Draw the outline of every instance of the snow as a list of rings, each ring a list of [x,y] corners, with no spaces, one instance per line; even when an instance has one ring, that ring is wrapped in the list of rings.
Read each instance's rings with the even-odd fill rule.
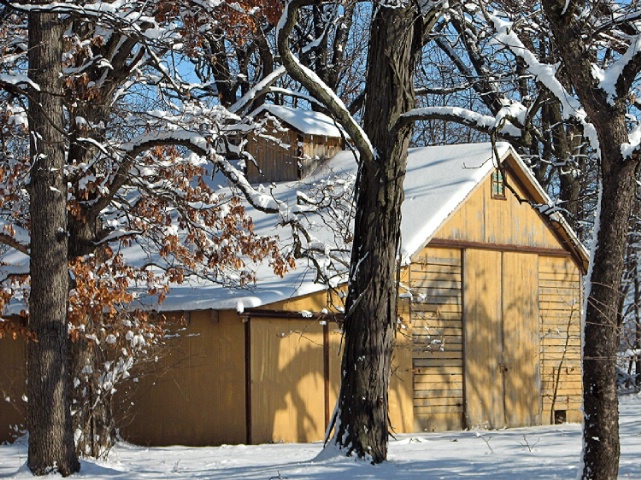
[[[419,252],[446,219],[497,165],[490,143],[480,143],[410,149],[407,172],[404,184],[406,198],[402,210],[402,259],[407,263],[415,253]],[[303,259],[297,261],[297,268],[288,272],[282,278],[274,274],[267,264],[255,265],[257,285],[243,288],[230,288],[200,280],[191,279],[181,285],[172,286],[170,293],[158,309],[164,311],[219,309],[237,310],[239,303],[245,309],[257,307],[323,290],[325,286],[315,282],[316,270]],[[297,198],[304,189],[332,178],[335,183],[350,175],[355,175],[357,165],[352,153],[345,150],[323,165],[303,181],[285,182],[274,185],[270,193],[272,200],[288,206],[293,211],[297,206]],[[262,214],[249,207],[247,211],[253,218],[256,233],[262,235],[278,235],[282,245],[287,245],[292,241],[288,227],[278,226],[283,216]],[[307,213],[306,218],[309,232],[314,235],[313,242],[322,245],[332,245],[335,239],[315,213]],[[497,150],[502,160],[511,150],[507,143],[497,143]],[[131,251],[128,255],[129,261],[134,261],[135,252]],[[143,252],[139,252],[141,262],[146,261]]]
[[[331,449],[322,453],[322,443],[244,445],[212,447],[142,447],[120,443],[110,453],[106,461],[82,460],[81,472],[71,478],[109,479],[114,478],[138,479],[269,480],[343,480],[347,479],[376,480],[398,479],[409,480],[468,478],[490,478],[494,480],[571,479],[577,476],[581,443],[581,426],[577,424],[558,425],[487,431],[470,431],[399,435],[389,443],[389,461],[377,466],[341,456]],[[641,440],[641,397],[638,393],[620,397],[620,425],[621,453],[619,479],[641,479]],[[0,446],[0,478],[24,479],[33,478],[26,467],[27,447],[24,438],[15,444]]]
[[[599,81],[599,87],[607,94],[609,103],[614,106],[616,100],[619,96],[617,92],[617,84],[623,76],[626,67],[638,54],[641,49],[641,35],[632,38],[630,45],[624,54],[605,69],[603,69],[593,64],[592,69],[593,76]]]
[[[537,56],[524,45],[513,28],[512,22],[502,19],[495,15],[490,14],[489,17],[493,24],[496,32],[492,41],[495,45],[508,47],[514,54],[526,62],[528,71],[551,92],[559,100],[562,110],[562,114],[565,119],[574,118],[582,124],[585,135],[591,146],[596,152],[600,152],[599,141],[593,124],[588,121],[587,116],[578,99],[567,91],[561,82],[557,79],[556,74],[560,64],[547,64],[539,62]],[[602,86],[612,82],[612,77],[608,75],[608,78]]]
[[[404,183],[405,201],[402,208],[401,249],[402,261],[406,264],[428,243],[441,225],[491,172],[497,164],[490,143],[426,147],[411,149],[409,153],[407,172]],[[310,197],[315,188],[331,189],[335,191],[350,183],[344,181],[356,174],[357,164],[352,152],[343,151],[332,159],[321,164],[314,173],[301,181],[285,182],[272,185],[266,193],[260,193],[260,188],[252,188],[251,200],[256,204],[269,203],[278,214],[265,214],[247,206],[247,213],[253,218],[256,234],[268,236],[277,235],[283,249],[291,248],[292,236],[290,227],[281,224],[291,216],[298,215],[310,235],[307,246],[325,258],[315,257],[327,270],[327,251],[338,248],[343,250],[343,260],[348,261],[350,245],[337,244],[337,239],[313,207],[299,204],[301,198]],[[256,273],[256,284],[239,288],[221,285],[204,278],[189,277],[181,285],[172,285],[168,297],[158,306],[156,299],[142,295],[138,300],[142,305],[164,311],[220,309],[241,311],[324,290],[325,285],[315,282],[317,271],[310,260],[297,259],[296,269],[288,271],[282,278],[276,275],[268,263],[246,262],[246,268]],[[141,244],[135,244],[123,251],[128,263],[134,265],[161,264],[165,261]],[[25,265],[26,257],[17,251],[2,257],[4,265],[0,265],[0,277]],[[335,261],[338,272],[332,270],[331,285],[337,285],[346,281],[347,269]],[[507,143],[498,143],[496,147],[500,161],[511,152],[517,159],[517,164],[527,173],[527,167],[521,163]],[[6,308],[8,312],[18,312],[23,308],[18,300]],[[217,189],[217,194],[229,196],[229,188]],[[224,184],[225,180],[217,176],[211,182]],[[545,193],[542,189],[538,192],[545,198]],[[349,191],[345,197],[353,198]]]
[[[242,113],[244,108],[252,102],[258,93],[268,88],[275,81],[286,73],[285,67],[281,66],[268,75],[251,89],[233,105],[228,110],[235,113]]]
[[[316,135],[332,137],[341,137],[341,131],[330,117],[322,113],[309,110],[305,110],[284,106],[266,104],[253,111],[251,115],[255,116],[265,111],[285,122],[300,132],[311,135]]]
[[[27,76],[22,74],[12,74],[0,73],[0,83],[3,83],[17,86],[25,84],[30,86],[39,92],[40,87]]]
[[[402,242],[401,253],[403,262],[408,263],[432,237],[443,223],[494,168],[497,164],[490,143],[430,147],[411,149],[408,158],[408,168],[404,183],[405,199],[402,210],[401,238]],[[154,307],[164,311],[219,309],[239,310],[239,304],[244,309],[257,307],[323,290],[325,285],[315,283],[316,270],[306,259],[299,259],[295,270],[288,271],[284,277],[277,276],[266,263],[248,266],[256,272],[257,284],[243,288],[229,288],[200,279],[189,279],[181,285],[174,285],[164,302]],[[303,192],[315,185],[339,184],[341,180],[356,173],[356,161],[351,152],[343,151],[303,181],[285,182],[274,185],[267,197],[293,211],[300,207],[297,202]],[[267,215],[248,207],[247,212],[253,217],[256,233],[260,235],[278,235],[281,245],[286,247],[291,244],[291,230],[279,225],[284,215]],[[305,220],[308,231],[312,236],[309,245],[322,251],[324,246],[335,246],[336,239],[316,213],[305,213]],[[129,262],[148,262],[147,254],[141,250],[130,249],[127,256]],[[507,143],[497,143],[497,152],[501,160],[510,152],[516,156]],[[334,284],[346,281],[346,270],[333,280]],[[520,163],[521,167],[527,171],[527,167]]]

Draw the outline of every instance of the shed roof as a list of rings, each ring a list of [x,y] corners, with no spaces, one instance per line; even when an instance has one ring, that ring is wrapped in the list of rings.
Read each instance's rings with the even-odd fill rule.
[[[334,120],[328,116],[322,113],[309,110],[303,110],[290,107],[270,104],[264,104],[251,114],[255,116],[261,113],[266,112],[275,116],[287,124],[292,128],[302,133],[310,135],[317,135],[331,137],[341,137],[341,131]]]

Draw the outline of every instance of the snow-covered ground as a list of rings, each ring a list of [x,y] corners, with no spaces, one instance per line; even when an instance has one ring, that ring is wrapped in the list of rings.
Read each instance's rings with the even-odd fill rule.
[[[550,479],[575,479],[578,467],[581,442],[580,425],[572,424],[493,431],[401,435],[390,444],[389,462],[377,466],[325,453],[320,458],[321,444],[291,444],[247,446],[242,445],[200,448],[175,447],[149,448],[120,444],[112,452],[107,462],[82,461],[82,472],[74,477],[97,479],[196,479],[308,480],[392,479],[413,480],[491,477],[495,480]],[[641,479],[641,394],[622,396],[620,410],[621,438],[620,479]],[[22,442],[18,444],[0,446],[0,478],[32,478],[26,466],[26,445]]]

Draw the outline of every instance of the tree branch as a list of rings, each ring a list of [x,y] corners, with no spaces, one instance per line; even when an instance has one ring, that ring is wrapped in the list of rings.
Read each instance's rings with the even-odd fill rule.
[[[521,137],[521,129],[516,127],[512,124],[504,121],[497,122],[495,117],[487,115],[483,115],[473,111],[457,107],[428,107],[414,109],[402,115],[398,122],[402,125],[418,121],[435,120],[440,120],[457,123],[474,129],[480,132],[490,134],[496,133],[500,136],[516,143],[520,143]],[[509,120],[509,116],[505,115],[501,120]]]
[[[368,161],[375,159],[375,152],[366,134],[350,114],[346,106],[325,84],[315,73],[304,66],[294,56],[289,48],[289,36],[298,20],[298,11],[301,7],[323,3],[319,0],[290,0],[285,6],[277,31],[277,43],[282,62],[290,76],[301,84],[319,101],[324,104],[330,113],[341,125],[350,136],[360,154],[360,161]]]
[[[0,244],[3,244],[15,249],[27,255],[29,254],[29,246],[21,243],[11,236],[4,233],[0,233]]]

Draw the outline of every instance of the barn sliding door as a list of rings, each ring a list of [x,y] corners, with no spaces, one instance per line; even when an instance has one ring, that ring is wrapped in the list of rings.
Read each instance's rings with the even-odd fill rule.
[[[505,407],[505,424],[509,427],[541,425],[541,387],[539,354],[540,334],[538,296],[538,255],[505,252],[503,256],[502,268],[503,346],[503,372]]]
[[[501,252],[467,249],[464,256],[464,358],[465,419],[467,427],[485,426],[491,428],[499,428],[504,426],[504,408],[501,366],[502,335],[501,316]]]
[[[539,348],[538,336],[537,255],[466,249],[464,259],[464,378],[466,427],[498,428],[540,424],[541,400],[538,352]]]

